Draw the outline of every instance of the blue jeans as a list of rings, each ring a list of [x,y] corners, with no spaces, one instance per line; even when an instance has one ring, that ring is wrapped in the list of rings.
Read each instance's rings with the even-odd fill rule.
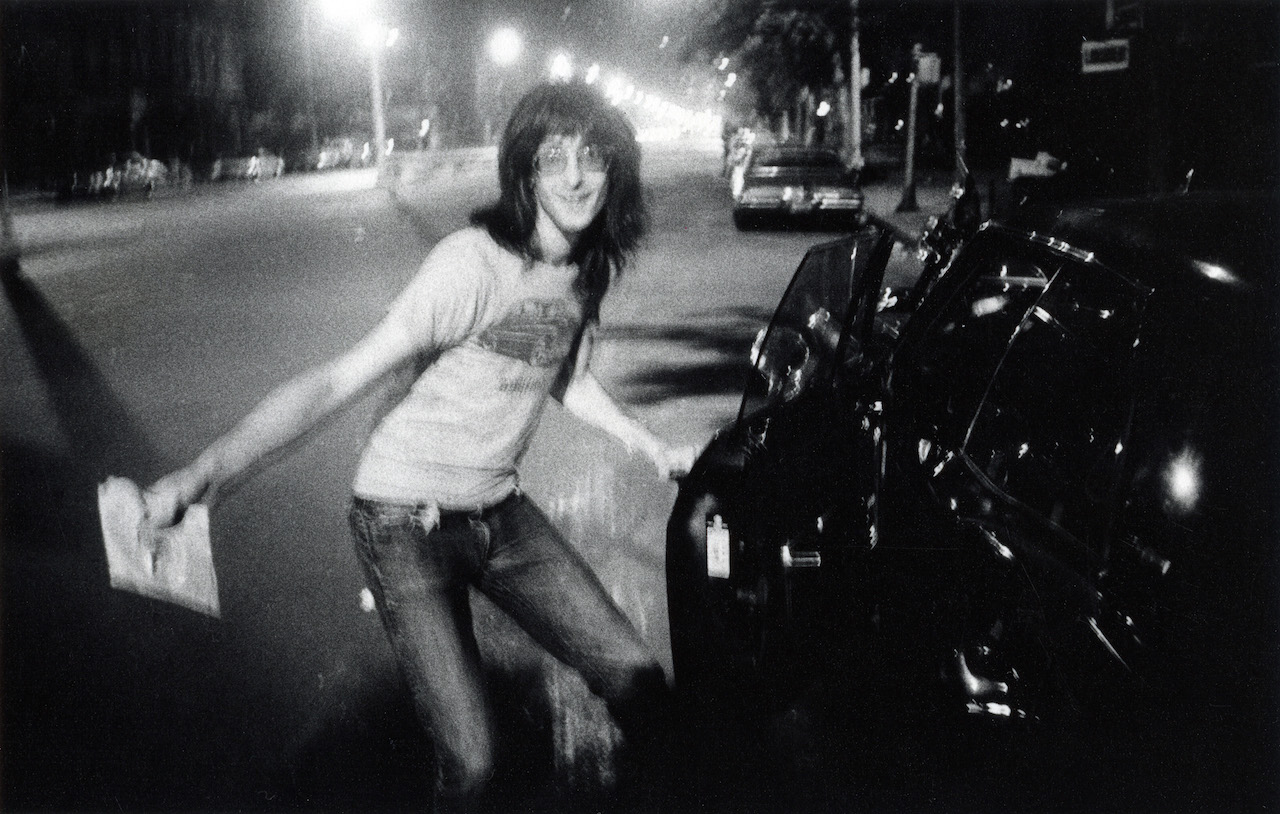
[[[474,586],[512,617],[537,643],[582,675],[592,692],[605,699],[626,740],[636,749],[650,748],[668,725],[669,698],[664,673],[631,623],[615,605],[591,569],[532,502],[518,492],[492,508],[477,513],[445,512],[435,524],[429,508],[352,498],[349,516],[358,554],[391,645],[412,692],[415,708],[436,749],[436,791],[443,800],[466,800],[481,790],[493,772],[495,750],[493,713],[485,691],[480,658],[472,622],[468,588]]]

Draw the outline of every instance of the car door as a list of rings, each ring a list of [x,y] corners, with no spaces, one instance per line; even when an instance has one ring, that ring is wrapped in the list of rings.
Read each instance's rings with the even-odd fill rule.
[[[681,486],[667,528],[666,577],[673,660],[677,683],[705,710],[718,705],[752,704],[764,697],[778,703],[804,682],[814,665],[811,646],[841,614],[824,600],[845,601],[840,586],[832,581],[825,545],[844,546],[843,524],[831,516],[844,507],[863,505],[852,495],[869,454],[848,400],[850,378],[861,359],[860,346],[869,332],[893,238],[885,228],[871,226],[851,238],[814,247],[806,254],[771,322],[757,343],[754,372],[735,425],[717,434]]]
[[[916,570],[935,581],[930,595],[947,596],[948,610],[931,609],[927,618],[959,652],[992,654],[1000,631],[1003,666],[990,671],[1000,686],[1010,686],[1009,674],[1045,676],[1046,630],[1067,636],[1080,619],[1092,625],[1082,640],[1106,641],[1096,622],[1097,591],[1131,406],[1130,359],[1136,342],[1144,291],[1101,265],[1030,240],[994,233],[965,253],[954,270],[955,276],[934,291],[945,300],[926,303],[923,324],[908,326],[906,341],[894,360],[888,474],[882,487],[891,506],[889,537],[898,549],[944,550],[951,554],[929,556],[931,567]],[[972,663],[959,665],[973,680]]]
[[[1136,637],[1131,625],[1112,625],[1126,615],[1106,611],[1103,577],[1120,499],[1118,485],[1133,407],[1133,357],[1147,291],[1097,263],[1067,257],[1021,322],[989,386],[961,449],[962,466],[958,480],[975,499],[957,501],[957,519],[976,531],[970,537],[985,558],[966,603],[971,612],[964,638],[988,654],[997,647],[1009,673],[1022,676],[1022,703],[1048,711],[1049,684],[1066,689],[1074,706],[1115,680],[1126,681]]]
[[[1061,266],[1062,259],[996,230],[986,230],[963,251],[904,328],[902,338],[891,359],[884,408],[880,494],[882,523],[888,526],[879,531],[900,546],[912,546],[916,528],[933,520],[939,509],[945,517],[954,515],[951,473],[955,473],[972,421],[1016,332]]]
[[[1011,539],[1027,556],[1042,559],[1047,568],[1068,575],[1091,594],[1105,555],[1116,481],[1132,406],[1131,359],[1137,339],[1145,290],[1100,265],[1067,259],[1021,322],[990,384],[962,446],[962,454],[981,491],[997,499],[1002,507],[995,525],[1028,527],[1024,540]],[[995,509],[981,513],[987,517],[997,514]]]

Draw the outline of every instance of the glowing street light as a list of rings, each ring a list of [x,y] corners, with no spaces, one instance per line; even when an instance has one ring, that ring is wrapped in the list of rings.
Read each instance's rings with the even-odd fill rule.
[[[519,58],[523,45],[521,37],[513,28],[503,28],[494,32],[489,39],[487,49],[492,62],[503,66],[512,64]]]
[[[397,27],[389,29],[378,23],[370,21],[362,23],[359,32],[359,37],[363,46],[376,53],[380,48],[391,48],[399,41],[400,31]]]
[[[399,29],[390,29],[370,17],[373,7],[373,0],[321,0],[321,8],[327,19],[336,24],[345,27],[357,26],[359,39],[369,52],[372,113],[374,136],[373,158],[376,166],[381,166],[388,145],[384,107],[382,75],[382,51],[394,45],[399,39]]]
[[[339,25],[346,25],[361,19],[366,16],[372,9],[372,0],[321,0],[320,5],[326,18]]]
[[[573,72],[572,61],[569,55],[562,52],[556,54],[551,60],[549,68],[550,77],[555,81],[567,81],[572,78]]]

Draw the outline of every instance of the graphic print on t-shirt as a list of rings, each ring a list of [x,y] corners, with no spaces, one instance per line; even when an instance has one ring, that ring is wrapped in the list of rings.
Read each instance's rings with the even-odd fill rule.
[[[569,350],[578,324],[578,317],[565,300],[525,300],[499,321],[478,336],[477,342],[483,348],[526,363],[534,367],[542,368],[559,365]]]

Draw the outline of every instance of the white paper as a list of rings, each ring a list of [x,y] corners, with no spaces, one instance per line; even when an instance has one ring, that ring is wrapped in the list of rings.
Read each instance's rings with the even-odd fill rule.
[[[180,605],[216,617],[220,616],[217,583],[212,557],[207,506],[200,504],[191,505],[185,512],[181,523],[167,529],[157,529],[146,519],[144,502],[139,487],[127,478],[111,477],[98,486],[98,504],[112,587]]]
[[[730,577],[730,535],[728,527],[723,524],[723,518],[719,515],[715,515],[713,520],[707,523],[707,540],[706,544],[707,558],[707,572],[709,577],[726,579]]]

